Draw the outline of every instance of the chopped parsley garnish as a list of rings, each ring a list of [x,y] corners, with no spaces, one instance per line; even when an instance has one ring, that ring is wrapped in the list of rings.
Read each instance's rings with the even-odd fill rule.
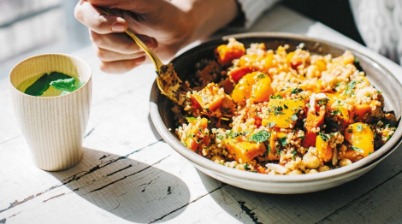
[[[250,137],[250,140],[256,142],[262,142],[267,141],[270,137],[271,134],[267,131],[266,130],[262,130],[254,134]]]
[[[327,141],[329,140],[329,138],[325,133],[321,132],[319,132],[319,136],[320,136],[322,140]]]
[[[295,159],[297,154],[297,152],[298,151],[294,150],[291,152],[293,156],[293,159]]]
[[[354,89],[356,85],[356,81],[355,80],[351,81],[348,85],[346,91],[345,89],[345,94],[348,95],[352,95]]]
[[[269,98],[274,99],[283,99],[283,97],[279,95],[271,95],[271,97]]]
[[[263,73],[259,73],[256,78],[259,80],[260,79],[262,79],[266,77],[267,76]]]
[[[195,117],[186,117],[187,122],[192,123],[190,122],[194,122],[198,119]]]
[[[244,170],[250,170],[250,168],[248,164],[246,162],[244,165]]]
[[[331,115],[337,115],[341,113],[339,109],[334,109],[336,110],[331,111]]]
[[[223,140],[224,138],[224,136],[222,135],[217,135],[216,138],[220,140]]]
[[[274,109],[274,114],[276,115],[283,114],[283,107],[279,106],[275,106]]]
[[[291,94],[296,94],[302,92],[302,89],[298,88],[294,88],[291,92]]]
[[[283,137],[278,139],[280,143],[282,146],[286,146],[288,144],[287,139],[287,137]]]
[[[329,98],[325,98],[323,99],[322,99],[317,102],[319,104],[317,105],[323,106],[327,104],[329,100]]]
[[[241,135],[241,133],[237,132],[235,132],[231,130],[227,135],[227,136],[231,138],[235,138]]]
[[[365,153],[363,152],[365,151],[360,148],[353,146],[350,147],[355,151],[356,151],[360,153]]]
[[[360,132],[363,130],[363,126],[361,124],[357,124],[359,125],[356,125],[356,129],[359,133]]]

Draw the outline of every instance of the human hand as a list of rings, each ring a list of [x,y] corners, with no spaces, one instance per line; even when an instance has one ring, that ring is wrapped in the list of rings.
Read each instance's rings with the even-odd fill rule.
[[[154,50],[157,55],[163,60],[170,59],[180,49],[193,41],[207,37],[217,30],[230,22],[236,17],[237,11],[237,5],[235,0],[173,0],[169,1],[163,0],[80,0],[76,6],[75,11],[75,18],[90,29],[90,33],[91,39],[97,49],[97,54],[101,61],[101,69],[107,72],[114,73],[126,72],[143,63],[146,58],[145,54],[124,32],[129,29],[138,35],[150,49]],[[98,7],[109,8],[113,15],[106,15],[102,14]]]

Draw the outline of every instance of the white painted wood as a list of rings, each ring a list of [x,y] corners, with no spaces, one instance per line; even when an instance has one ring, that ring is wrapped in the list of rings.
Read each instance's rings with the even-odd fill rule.
[[[155,222],[178,223],[360,223],[372,223],[401,222],[402,168],[400,161],[402,150],[399,149],[373,170],[356,180],[336,188],[320,192],[297,195],[281,195],[263,194],[244,190],[221,183],[199,172],[165,143],[153,129],[148,113],[148,102],[151,86],[155,77],[152,65],[143,66],[128,73],[118,76],[105,74],[98,70],[98,62],[92,48],[85,48],[75,54],[88,62],[93,70],[93,95],[92,108],[84,144],[85,149],[82,161],[73,168],[59,172],[47,172],[39,169],[32,163],[27,146],[16,124],[11,105],[7,77],[0,80],[0,223],[148,223]],[[280,6],[266,15],[256,27],[260,30],[271,30],[304,33],[312,27],[311,35],[326,35],[330,31],[325,27],[311,26],[313,22]],[[284,25],[274,27],[269,24],[279,22]],[[389,66],[400,72],[400,66]]]

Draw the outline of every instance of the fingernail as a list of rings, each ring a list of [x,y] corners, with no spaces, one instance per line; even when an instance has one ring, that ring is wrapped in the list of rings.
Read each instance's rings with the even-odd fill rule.
[[[112,25],[112,31],[117,32],[122,32],[126,31],[126,27],[125,24],[117,22],[113,24]]]
[[[157,43],[156,39],[151,37],[145,36],[143,36],[143,41],[148,47],[152,49],[157,48]]]

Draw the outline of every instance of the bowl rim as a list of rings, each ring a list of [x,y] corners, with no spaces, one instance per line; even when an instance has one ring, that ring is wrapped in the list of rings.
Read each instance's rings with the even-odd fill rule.
[[[152,88],[150,99],[150,111],[151,119],[156,129],[161,136],[174,150],[193,163],[215,173],[245,180],[252,181],[264,181],[282,183],[295,183],[320,181],[328,179],[335,179],[340,176],[351,172],[360,170],[362,168],[367,167],[374,163],[378,163],[392,153],[401,144],[402,134],[402,125],[399,123],[395,132],[391,138],[381,147],[367,157],[346,166],[318,173],[298,175],[270,175],[250,172],[228,167],[214,162],[186,148],[169,130],[165,125],[159,113],[157,102],[161,95],[154,81]],[[394,74],[390,72],[387,68],[360,51],[337,43],[321,39],[298,34],[277,32],[250,32],[224,36],[219,38],[215,38],[207,41],[199,45],[187,50],[173,59],[172,64],[190,52],[194,51],[214,41],[226,41],[230,38],[235,38],[239,40],[246,38],[288,38],[300,41],[313,41],[324,44],[333,46],[339,49],[346,50],[356,53],[363,57],[370,63],[384,71],[384,75],[389,77],[398,88],[402,89],[402,85],[397,79]],[[402,111],[402,107],[399,113],[400,115]]]

